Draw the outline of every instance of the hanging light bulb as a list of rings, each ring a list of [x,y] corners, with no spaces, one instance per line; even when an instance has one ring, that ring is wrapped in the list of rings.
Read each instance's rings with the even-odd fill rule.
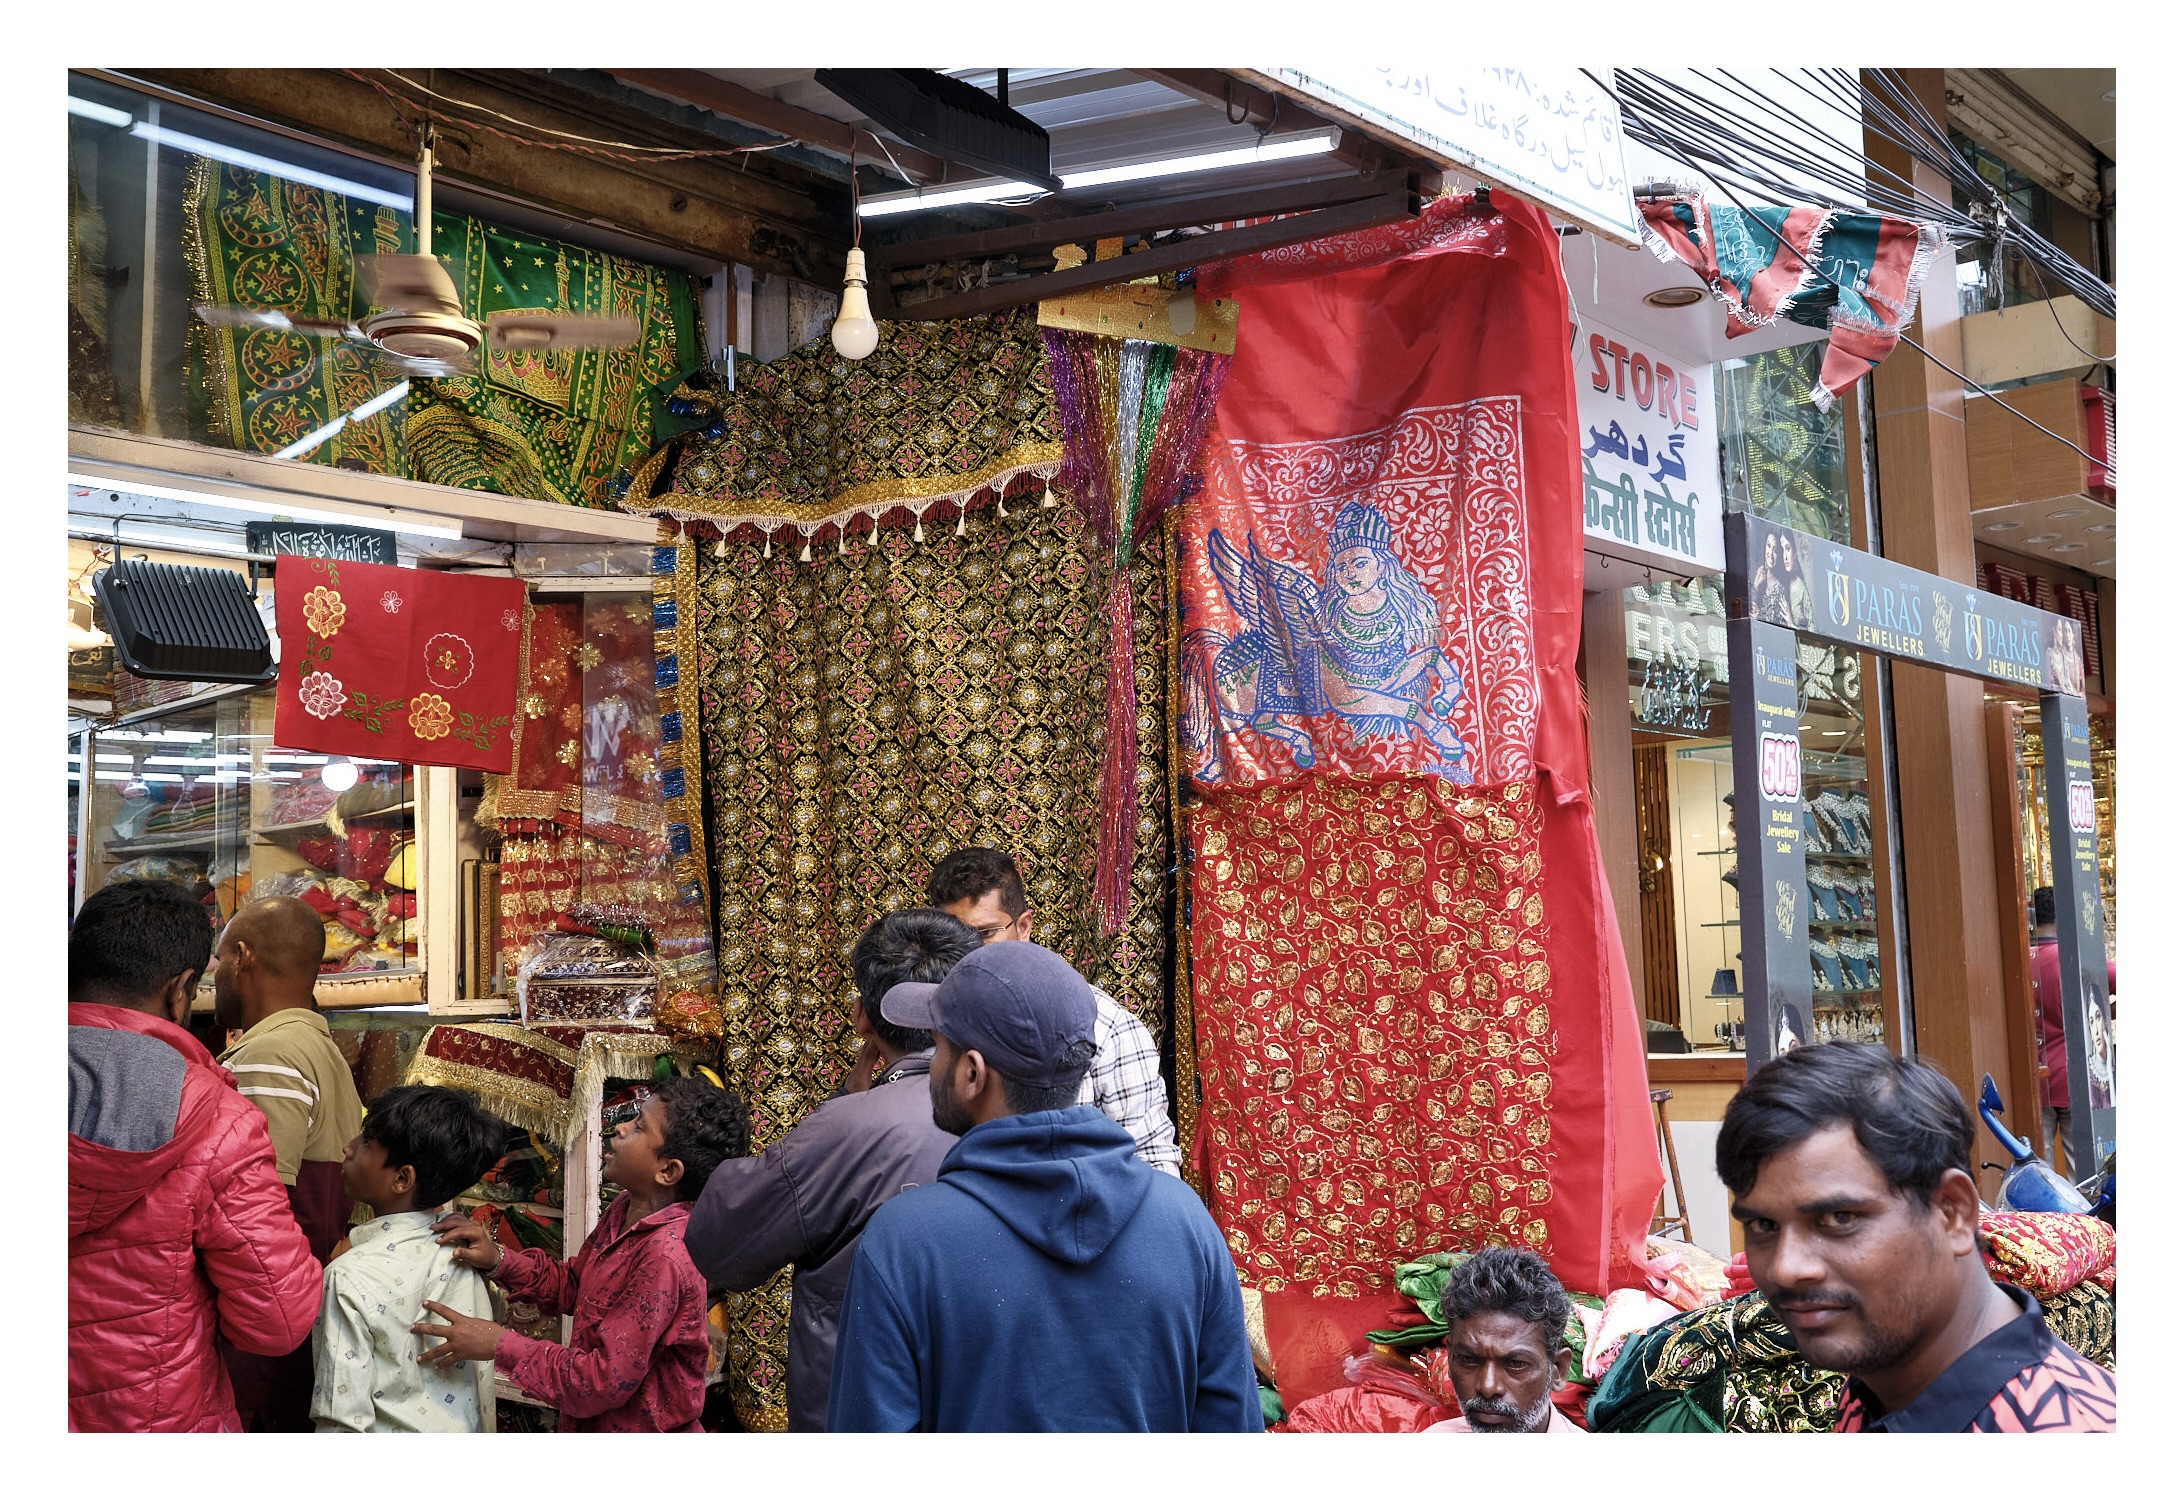
[[[860,360],[873,353],[878,341],[878,328],[872,317],[866,288],[867,284],[865,260],[861,249],[852,247],[848,252],[845,270],[845,282],[838,316],[831,329],[832,343],[838,354],[849,360]]]
[[[327,788],[336,792],[343,792],[354,786],[360,777],[355,763],[345,756],[335,756],[329,758],[320,770],[320,779]]]

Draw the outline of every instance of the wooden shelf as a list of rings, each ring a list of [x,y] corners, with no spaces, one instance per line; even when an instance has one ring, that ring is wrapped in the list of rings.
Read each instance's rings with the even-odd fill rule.
[[[1645,1060],[1649,1084],[1719,1084],[1742,1085],[1749,1069],[1743,1051],[1732,1052],[1718,1048],[1709,1048],[1704,1052],[1681,1054],[1649,1054]]]
[[[144,854],[190,849],[210,850],[216,847],[222,832],[218,827],[208,830],[196,830],[144,835],[125,841],[111,841],[100,847],[106,857],[129,857]]]
[[[286,823],[256,826],[251,832],[259,836],[310,832],[328,828],[325,813],[316,818]],[[343,823],[348,824],[400,815],[414,814],[415,803],[411,801],[366,812],[343,816]]]

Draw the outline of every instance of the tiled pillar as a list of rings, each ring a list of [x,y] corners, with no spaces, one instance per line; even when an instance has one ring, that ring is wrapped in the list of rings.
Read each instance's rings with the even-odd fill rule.
[[[1949,1074],[1969,1100],[1976,1098],[1982,1072],[2010,1078],[2001,945],[2024,940],[1997,908],[1982,682],[1899,662],[1894,669],[1898,786],[1917,1053]],[[1904,343],[1873,373],[1873,391],[1883,554],[1895,561],[1972,585],[1975,578],[1962,382]],[[1963,368],[1953,266],[1939,261],[1929,276],[1909,336],[1950,367]],[[1880,135],[1868,131],[1867,154],[1933,196],[1948,202],[1949,181]],[[1947,122],[1941,69],[1901,72],[1930,114]]]

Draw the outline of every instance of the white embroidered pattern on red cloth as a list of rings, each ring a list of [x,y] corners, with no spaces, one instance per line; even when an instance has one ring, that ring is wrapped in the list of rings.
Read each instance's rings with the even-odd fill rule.
[[[1439,607],[1440,646],[1462,674],[1461,692],[1443,720],[1469,751],[1470,781],[1496,786],[1531,774],[1541,694],[1530,629],[1531,601],[1519,405],[1514,395],[1408,410],[1387,426],[1339,438],[1275,444],[1230,443],[1209,467],[1207,493],[1197,507],[1209,530],[1236,531],[1229,544],[1241,550],[1247,526],[1260,552],[1317,579],[1325,568],[1329,529],[1344,506],[1361,502],[1387,521],[1396,558]],[[1338,715],[1282,716],[1287,726],[1310,737],[1312,758],[1285,758],[1332,773],[1434,770],[1434,749],[1423,738],[1359,735]],[[1289,767],[1267,757],[1270,742],[1240,731],[1231,713],[1222,718],[1217,768],[1200,779],[1235,785],[1280,778]],[[1192,546],[1185,566],[1186,624],[1233,640],[1236,612],[1211,606],[1224,598],[1206,547]]]

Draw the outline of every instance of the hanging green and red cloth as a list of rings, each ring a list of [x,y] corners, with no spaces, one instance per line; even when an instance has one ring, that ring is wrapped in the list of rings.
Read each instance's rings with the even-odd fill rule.
[[[1639,200],[1647,244],[1662,261],[1692,267],[1730,310],[1727,333],[1733,338],[1781,319],[1828,331],[1828,349],[1811,399],[1823,410],[1893,350],[1916,310],[1918,294],[1937,253],[1947,248],[1943,230],[1934,223],[1808,206],[1749,210],[1722,206],[1692,192],[1669,198]]]

